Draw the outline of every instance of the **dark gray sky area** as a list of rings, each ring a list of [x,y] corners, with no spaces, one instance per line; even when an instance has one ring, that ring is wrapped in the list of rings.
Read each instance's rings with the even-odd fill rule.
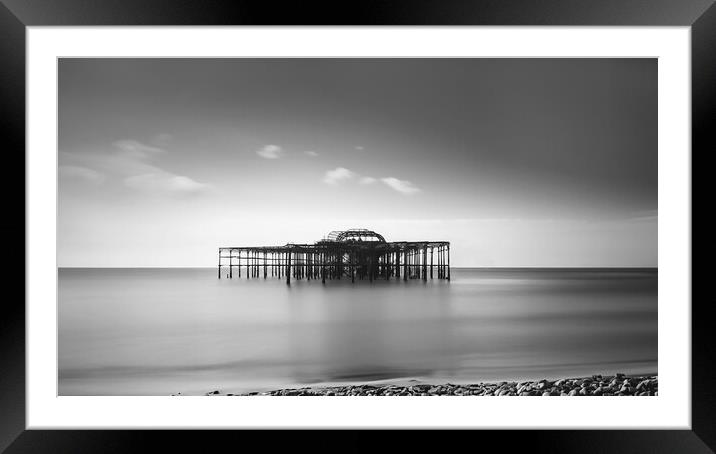
[[[215,266],[217,246],[278,244],[315,241],[331,230],[354,227],[375,228],[390,240],[451,240],[455,266],[657,266],[657,60],[646,59],[61,59],[59,63],[59,266]]]

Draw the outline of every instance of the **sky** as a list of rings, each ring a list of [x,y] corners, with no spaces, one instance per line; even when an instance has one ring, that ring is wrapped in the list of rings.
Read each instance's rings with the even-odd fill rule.
[[[657,267],[657,59],[243,59],[59,59],[58,267],[131,267],[216,266],[218,247],[312,243],[334,230],[363,227],[380,232],[389,241],[429,240],[451,242],[451,265],[458,267]]]

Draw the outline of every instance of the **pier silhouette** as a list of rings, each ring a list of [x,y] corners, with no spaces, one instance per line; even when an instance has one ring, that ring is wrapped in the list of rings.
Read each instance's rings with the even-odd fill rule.
[[[293,280],[332,280],[347,279],[354,280],[395,279],[441,279],[450,280],[450,243],[446,241],[408,241],[388,242],[381,234],[365,229],[352,229],[343,231],[334,231],[313,244],[298,244],[290,243],[283,246],[233,247],[219,247],[218,279],[222,277],[223,272],[226,278],[241,277],[243,272],[245,278],[285,278],[288,285]]]

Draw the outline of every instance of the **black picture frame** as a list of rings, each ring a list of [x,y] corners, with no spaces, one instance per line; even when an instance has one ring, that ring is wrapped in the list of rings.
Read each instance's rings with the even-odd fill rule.
[[[183,0],[0,0],[0,98],[6,159],[14,159],[7,166],[20,181],[9,178],[0,179],[7,195],[16,194],[24,183],[24,174],[25,118],[25,31],[28,26],[174,25],[431,25],[450,26],[473,25],[523,25],[546,26],[579,25],[619,26],[691,26],[692,48],[692,158],[716,149],[712,125],[716,116],[716,7],[711,0],[607,0],[545,0],[541,1],[473,0],[417,0],[320,2],[308,1],[279,4],[270,1],[222,0],[187,1]],[[6,296],[0,316],[0,449],[10,453],[37,452],[134,452],[154,449],[159,442],[164,450],[201,448],[205,452],[218,445],[242,449],[254,442],[271,449],[305,447],[327,451],[369,451],[379,446],[367,431],[293,432],[276,437],[262,432],[223,431],[207,434],[202,431],[58,430],[25,430],[25,298]],[[420,447],[443,450],[456,441],[478,448],[496,442],[500,450],[528,449],[532,452],[713,452],[716,448],[716,373],[708,301],[692,298],[692,430],[524,430],[507,433],[500,431],[462,431],[454,434],[384,433],[404,450]],[[16,212],[23,211],[23,221],[2,222],[8,269],[4,274],[7,289],[21,285],[19,257],[25,257],[18,238],[25,238],[24,199],[6,197],[5,204],[16,203]],[[32,271],[22,267],[23,278]]]

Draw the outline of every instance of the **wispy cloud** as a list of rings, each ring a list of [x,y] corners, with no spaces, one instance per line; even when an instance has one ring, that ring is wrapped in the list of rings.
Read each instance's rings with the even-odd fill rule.
[[[406,180],[401,180],[394,177],[386,177],[379,179],[365,175],[361,175],[346,168],[342,167],[338,167],[334,169],[326,171],[323,178],[323,183],[334,185],[350,180],[356,180],[359,185],[371,185],[380,181],[390,188],[404,195],[412,195],[422,191],[411,182]]]
[[[362,146],[355,146],[355,148],[354,146],[355,150],[362,151],[364,150],[364,147]]]
[[[119,150],[123,151],[124,153],[132,155],[138,158],[146,158],[156,154],[166,153],[164,149],[144,144],[134,140],[121,140],[113,143],[112,145]]]
[[[392,177],[381,178],[382,182],[394,190],[406,195],[411,195],[422,191],[412,183],[406,180],[402,180]]]
[[[310,150],[308,151],[303,152],[310,157],[316,157],[320,154],[315,151]]]
[[[77,165],[59,165],[58,170],[59,176],[62,178],[79,179],[79,180],[94,184],[101,184],[105,181],[106,177],[103,173],[97,171],[89,168]]]
[[[350,170],[342,167],[337,168],[332,170],[327,171],[324,176],[323,181],[328,184],[337,184],[342,181],[352,179],[356,174]]]
[[[128,187],[137,190],[152,194],[163,193],[179,194],[186,195],[199,194],[204,192],[208,189],[206,185],[195,181],[185,176],[171,174],[167,172],[159,172],[157,173],[149,173],[128,177],[124,179],[124,184]]]
[[[631,219],[637,221],[650,221],[658,219],[658,210],[641,210],[632,213]]]
[[[107,176],[120,180],[126,188],[152,195],[164,195],[181,196],[202,194],[213,190],[213,186],[204,183],[198,182],[187,176],[176,174],[159,166],[155,161],[167,153],[165,149],[144,144],[135,140],[121,140],[113,143],[110,152],[83,153],[71,152],[60,152],[60,159],[63,164],[59,166],[61,178],[81,178],[88,182],[99,183],[103,182]]]
[[[283,154],[283,149],[276,145],[267,145],[256,151],[257,155],[265,159],[279,159]]]

